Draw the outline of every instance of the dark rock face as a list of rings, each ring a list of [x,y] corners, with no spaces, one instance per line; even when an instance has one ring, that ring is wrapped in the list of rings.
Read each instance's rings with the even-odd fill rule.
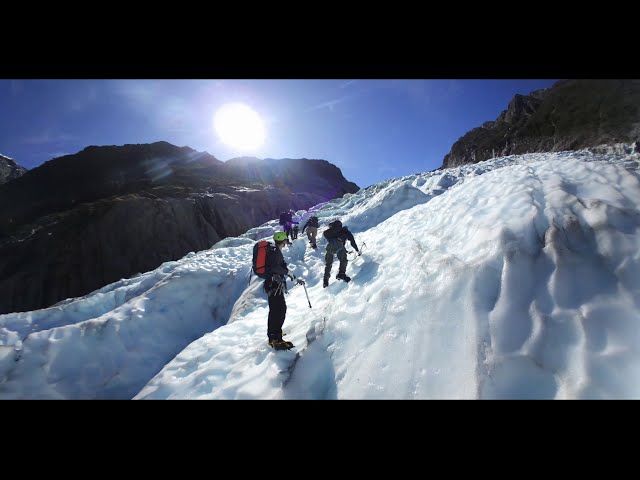
[[[54,159],[0,188],[0,212],[0,313],[32,310],[46,307],[66,298],[83,295],[114,281],[156,268],[163,262],[180,258],[191,251],[207,249],[225,237],[238,235],[277,216],[284,209],[305,209],[317,204],[358,190],[358,186],[345,180],[338,168],[323,160],[276,160],[236,159],[223,163],[208,154],[161,142],[148,145],[127,145],[123,147],[90,147],[77,154]]]
[[[23,167],[19,165],[12,159],[6,156],[0,155],[0,184],[6,183],[25,174],[27,170]]]
[[[481,126],[470,131],[458,140],[444,158],[442,168],[454,167],[463,164],[480,162],[494,157],[535,152],[573,150],[606,144],[631,143],[640,140],[640,80],[560,80],[550,88],[536,91],[526,96],[516,95],[495,121],[486,122]]]

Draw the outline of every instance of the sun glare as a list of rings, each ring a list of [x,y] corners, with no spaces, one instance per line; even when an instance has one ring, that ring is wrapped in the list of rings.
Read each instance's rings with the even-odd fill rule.
[[[223,143],[238,150],[255,150],[264,144],[265,138],[265,130],[263,122],[258,113],[246,105],[241,103],[230,103],[224,105],[216,112],[214,120],[214,127],[217,134]]]

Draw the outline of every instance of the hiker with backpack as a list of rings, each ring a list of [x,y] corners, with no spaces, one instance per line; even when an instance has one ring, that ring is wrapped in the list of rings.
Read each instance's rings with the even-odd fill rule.
[[[295,224],[297,229],[297,226],[298,222],[291,220],[286,223],[284,227],[284,231],[287,236],[287,240],[288,244],[292,244],[289,240],[290,237],[292,240],[297,238],[298,237],[294,235],[294,226]]]
[[[279,224],[284,227],[287,223],[292,221],[292,213],[289,211],[282,211],[280,215],[279,220]]]
[[[346,249],[345,245],[347,240],[351,243],[352,247],[361,255],[354,238],[351,232],[344,226],[340,220],[329,223],[329,228],[322,233],[327,240],[327,245],[325,257],[325,269],[323,283],[323,288],[327,288],[331,272],[334,255],[337,255],[340,262],[338,274],[336,276],[337,279],[348,282],[352,279],[346,275],[346,269],[348,261]]]
[[[312,248],[317,249],[316,239],[317,231],[319,226],[318,217],[316,216],[311,216],[304,225],[302,229],[302,235],[307,228],[307,235]]]
[[[257,242],[254,248],[254,254],[253,265],[254,273],[265,280],[263,288],[268,297],[269,308],[267,333],[269,345],[276,350],[291,349],[294,345],[290,342],[282,341],[282,326],[285,320],[287,307],[284,295],[287,291],[286,282],[287,277],[298,284],[305,285],[304,280],[297,277],[288,270],[282,251],[288,239],[284,232],[280,231],[273,235],[275,246],[265,241]]]
[[[279,222],[282,227],[283,225],[283,230],[287,237],[287,243],[290,244],[289,237],[293,238],[293,232],[292,225],[299,223],[293,221],[291,211],[283,211],[280,215]]]

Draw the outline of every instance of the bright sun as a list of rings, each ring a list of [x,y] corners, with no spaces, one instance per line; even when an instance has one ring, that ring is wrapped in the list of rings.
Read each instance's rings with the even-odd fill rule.
[[[222,141],[229,146],[239,150],[255,150],[264,144],[265,138],[265,131],[263,122],[258,113],[246,105],[241,103],[228,103],[219,108],[215,115],[214,122],[214,127],[216,132]]]

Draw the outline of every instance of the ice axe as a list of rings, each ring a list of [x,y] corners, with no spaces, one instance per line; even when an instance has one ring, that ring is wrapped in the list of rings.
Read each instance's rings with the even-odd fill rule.
[[[303,283],[304,291],[305,289],[305,294],[306,294],[310,309],[311,308],[312,308],[309,298],[306,287],[306,284]]]

